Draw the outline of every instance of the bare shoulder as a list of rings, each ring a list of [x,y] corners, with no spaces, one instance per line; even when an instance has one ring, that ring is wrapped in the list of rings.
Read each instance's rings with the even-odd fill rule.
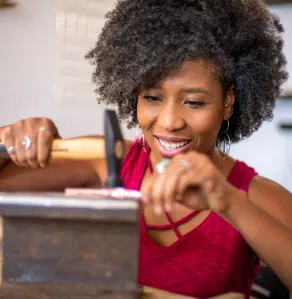
[[[259,176],[255,176],[251,181],[249,188],[249,194],[252,196],[256,196],[256,198],[262,198],[260,197],[270,198],[276,200],[281,200],[281,198],[283,198],[291,201],[292,203],[292,194],[286,189],[277,183],[269,179]]]
[[[93,166],[100,179],[103,185],[105,183],[108,175],[107,167],[107,163],[106,158],[102,158],[104,159],[99,159],[95,161],[93,161]],[[133,141],[129,140],[125,140],[125,155],[127,154],[134,143]]]
[[[255,176],[250,183],[248,195],[249,199],[254,203],[272,215],[291,227],[292,227],[292,194],[282,186],[275,182],[266,178],[259,176]]]

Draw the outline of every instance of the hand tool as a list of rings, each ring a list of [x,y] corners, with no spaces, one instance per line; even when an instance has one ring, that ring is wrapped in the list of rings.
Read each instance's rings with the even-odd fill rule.
[[[110,156],[114,155],[111,153],[115,152],[119,162],[121,160],[124,154],[125,148],[125,143],[122,134],[118,119],[114,110],[106,109],[104,116],[104,129],[106,140],[102,137],[96,137],[92,136],[67,139],[54,139],[51,150],[51,158],[58,159],[67,159],[90,160],[94,159],[105,158],[107,153]],[[0,158],[10,158],[7,149],[4,144],[0,143]],[[110,159],[109,163],[120,163]],[[33,136],[28,136],[31,137],[33,140]]]

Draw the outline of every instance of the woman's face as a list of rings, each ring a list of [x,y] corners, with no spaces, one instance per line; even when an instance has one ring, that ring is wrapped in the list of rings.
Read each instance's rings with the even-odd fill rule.
[[[151,148],[151,153],[157,162],[165,157],[171,157],[179,153],[193,150],[210,155],[214,152],[217,137],[223,120],[228,120],[234,101],[234,96],[233,92],[229,92],[224,97],[222,86],[220,82],[213,73],[210,68],[211,65],[202,59],[197,59],[184,63],[178,72],[165,78],[155,86],[142,92],[139,96],[138,100],[137,117],[146,141]]]

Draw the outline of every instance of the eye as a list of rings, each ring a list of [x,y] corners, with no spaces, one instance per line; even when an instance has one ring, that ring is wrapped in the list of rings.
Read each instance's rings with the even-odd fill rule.
[[[159,97],[153,96],[144,96],[143,98],[147,101],[151,103],[157,103],[162,100],[159,99]]]
[[[205,105],[205,103],[201,101],[188,100],[183,103],[186,104],[191,107],[194,108],[199,108]]]

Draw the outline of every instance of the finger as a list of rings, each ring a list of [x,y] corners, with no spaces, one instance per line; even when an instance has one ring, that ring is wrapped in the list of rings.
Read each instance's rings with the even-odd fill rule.
[[[164,201],[164,197],[163,193],[165,192],[165,185],[170,176],[169,177],[168,172],[165,172],[165,173],[157,175],[155,181],[154,181],[152,186],[150,195],[152,204],[153,204],[154,212],[157,214],[161,214],[164,208],[165,209],[166,209]]]
[[[226,193],[225,195],[224,189],[221,183],[208,180],[204,185],[205,194],[208,194],[208,199],[210,203],[210,208],[215,211],[218,212],[223,212],[227,209],[228,205],[227,201],[225,200]]]
[[[182,173],[177,184],[177,196],[180,198],[184,195],[188,188],[193,187],[197,187],[200,181],[199,178],[198,180],[199,174],[193,169],[190,171],[189,171]]]
[[[182,203],[186,206],[192,209],[197,210],[203,210],[208,208],[208,206],[205,201],[204,197],[202,197],[201,191],[199,187],[190,187],[183,196],[183,198]]]
[[[16,165],[20,166],[20,165],[17,158],[16,152],[15,141],[11,127],[8,127],[4,129],[2,137],[2,141],[6,148],[9,155],[11,159]]]
[[[183,174],[189,170],[182,166],[184,165],[172,163],[167,170],[167,173],[173,174],[169,176],[168,176],[166,180],[164,180],[163,185],[162,200],[164,204],[165,209],[169,212],[172,210],[173,204],[176,200],[178,183],[181,176]]]
[[[193,171],[188,172],[180,176],[177,187],[177,191],[179,195],[179,197],[177,200],[189,207],[193,209],[199,209],[206,208],[205,197],[202,192],[201,187],[201,180],[200,175]]]
[[[141,191],[143,195],[142,202],[145,204],[150,204],[152,203],[151,198],[150,196],[154,180],[156,178],[156,174],[153,174],[144,181],[140,190]]]
[[[54,134],[52,130],[51,131],[48,127],[42,126],[44,127],[41,127],[38,133],[37,153],[37,158],[41,167],[45,167],[48,162],[50,158],[51,151],[54,138]]]
[[[29,166],[33,168],[39,168],[40,166],[40,165],[37,159],[37,137],[31,141],[31,144],[29,148],[25,150],[26,155],[26,159],[28,163],[28,167]]]
[[[26,153],[25,145],[23,144],[24,140],[16,137],[15,140],[16,153],[18,162],[19,162],[19,166],[24,167],[29,167],[29,164],[27,160]]]

